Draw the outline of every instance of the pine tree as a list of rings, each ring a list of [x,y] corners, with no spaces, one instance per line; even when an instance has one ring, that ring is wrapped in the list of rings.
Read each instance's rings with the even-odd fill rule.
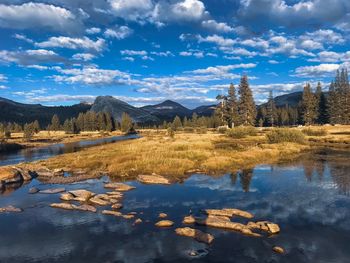
[[[38,120],[35,120],[33,124],[34,131],[35,133],[39,133],[40,131],[40,125]]]
[[[174,130],[175,131],[180,130],[178,129],[182,128],[182,124],[181,119],[177,116],[176,116],[173,121],[172,126]]]
[[[276,117],[276,108],[274,100],[272,91],[270,91],[269,94],[269,96],[267,104],[267,113],[266,115],[268,124],[273,127],[276,122],[277,122]]]
[[[311,87],[309,83],[307,83],[304,88],[302,97],[301,106],[302,118],[302,122],[306,125],[312,125],[315,121],[317,117],[316,104],[317,103],[316,98],[311,89]]]
[[[228,124],[231,128],[235,126],[235,123],[238,123],[239,116],[238,115],[238,104],[237,100],[236,91],[234,86],[231,82],[228,92],[227,101],[228,122]]]
[[[55,113],[52,118],[50,128],[51,126],[51,130],[55,131],[59,131],[61,127],[60,121],[58,116]]]
[[[254,126],[255,124],[257,112],[256,110],[256,106],[254,101],[252,92],[249,86],[248,79],[248,78],[245,74],[241,79],[238,92],[239,93],[238,110],[240,122],[243,125],[250,125]]]
[[[221,125],[228,125],[229,115],[227,104],[227,96],[222,95],[218,95],[216,98],[219,102],[215,110],[215,113],[221,121]]]
[[[30,141],[34,134],[34,128],[32,123],[28,124],[26,124],[25,123],[23,132],[24,140],[29,141]]]
[[[322,87],[320,82],[318,82],[315,94],[316,98],[316,102],[317,118],[317,123],[322,124],[328,123],[327,122],[327,112],[326,99],[324,94],[322,91]]]

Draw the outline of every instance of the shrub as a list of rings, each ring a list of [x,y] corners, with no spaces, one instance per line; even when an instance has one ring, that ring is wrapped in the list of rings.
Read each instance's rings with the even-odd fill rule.
[[[206,134],[207,132],[207,127],[199,127],[201,128],[197,128],[196,130],[198,134]]]
[[[310,136],[323,136],[327,135],[327,133],[326,129],[322,128],[315,129],[307,128],[305,129],[302,130],[302,131],[305,135]]]
[[[247,136],[255,136],[257,135],[257,131],[256,128],[252,127],[253,126],[249,126],[243,127],[245,126],[239,126],[241,127],[237,127],[226,131],[227,136],[234,138],[243,138]]]
[[[194,132],[194,128],[192,127],[185,127],[184,130],[184,132],[189,133],[193,133]]]
[[[228,129],[227,126],[219,126],[217,129],[218,133],[225,134]]]
[[[172,138],[174,138],[175,134],[175,132],[173,128],[171,127],[170,126],[167,130],[168,136]]]
[[[280,128],[282,129],[274,129],[267,133],[266,136],[269,143],[275,143],[290,142],[299,143],[301,144],[305,142],[305,138],[304,134],[300,131],[299,130],[284,128]]]

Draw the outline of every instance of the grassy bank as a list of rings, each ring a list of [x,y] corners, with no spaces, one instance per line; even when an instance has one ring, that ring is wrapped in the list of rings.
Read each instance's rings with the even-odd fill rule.
[[[257,129],[256,133],[249,132],[246,136],[238,136],[244,138],[234,138],[229,134],[220,134],[215,131],[209,131],[204,134],[177,132],[174,138],[169,137],[166,130],[148,130],[140,131],[143,137],[136,140],[119,142],[90,148],[74,153],[66,154],[36,163],[37,166],[46,166],[51,169],[60,168],[68,170],[84,169],[92,173],[99,171],[108,172],[111,176],[128,178],[142,174],[148,174],[155,173],[167,176],[181,177],[190,172],[199,171],[209,174],[219,174],[236,171],[237,169],[253,167],[258,164],[270,164],[297,157],[301,153],[311,148],[310,139],[314,144],[318,144],[313,140],[318,140],[321,146],[324,140],[335,140],[350,141],[350,127],[327,127],[326,135],[320,135],[316,131],[317,136],[305,136],[303,143],[287,141],[294,136],[285,136],[285,128],[281,133],[284,138],[272,144],[268,136],[273,129]],[[303,128],[292,128],[291,131],[300,135]]]

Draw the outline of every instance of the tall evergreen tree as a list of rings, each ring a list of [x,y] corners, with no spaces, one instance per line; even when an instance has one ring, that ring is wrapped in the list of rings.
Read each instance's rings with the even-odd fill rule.
[[[233,83],[231,83],[228,92],[227,100],[227,104],[228,120],[228,124],[230,128],[234,127],[236,123],[238,123],[239,118],[238,113],[238,104],[235,87],[234,87]]]
[[[55,115],[53,115],[51,122],[50,129],[54,131],[59,131],[61,128],[61,126],[59,118],[56,113]]]
[[[267,121],[269,125],[273,127],[277,121],[276,119],[277,115],[276,108],[274,100],[272,91],[270,91],[267,105]]]
[[[176,131],[180,128],[182,128],[182,124],[181,120],[179,116],[176,116],[174,119],[172,124],[174,131]]]
[[[228,111],[227,102],[227,96],[223,95],[218,95],[216,98],[219,102],[215,110],[215,113],[217,117],[221,120],[221,125],[228,125],[229,117],[230,116]]]
[[[328,123],[327,122],[327,110],[326,99],[324,94],[322,90],[322,87],[320,82],[318,82],[316,89],[315,95],[316,97],[316,101],[317,119],[317,123],[322,124]]]
[[[257,113],[256,106],[254,101],[252,92],[249,86],[248,78],[245,74],[241,79],[238,92],[239,96],[238,106],[238,110],[240,121],[241,124],[246,125],[255,125],[256,117]]]
[[[124,112],[122,115],[121,124],[121,131],[124,132],[130,132],[132,130],[133,126],[133,122],[129,115],[128,114]]]
[[[302,98],[301,104],[302,120],[305,125],[312,125],[315,121],[317,118],[317,103],[316,98],[311,89],[311,87],[309,83],[307,83],[304,88]]]

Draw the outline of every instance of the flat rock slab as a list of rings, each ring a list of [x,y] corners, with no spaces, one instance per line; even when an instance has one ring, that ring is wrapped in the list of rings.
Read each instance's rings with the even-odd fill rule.
[[[84,189],[77,189],[79,190],[74,190],[67,192],[74,196],[74,200],[84,202],[88,201],[91,197],[95,195],[96,194],[92,192]]]
[[[214,240],[214,236],[210,234],[202,232],[202,231],[195,229],[187,227],[183,227],[185,228],[179,228],[175,229],[176,234],[193,238],[198,241],[201,242],[209,244]]]
[[[102,214],[107,215],[111,215],[120,217],[121,215],[122,217],[122,213],[117,211],[105,210],[104,211],[103,209]]]
[[[285,251],[282,247],[276,246],[274,246],[273,249],[273,251],[280,254],[284,254],[285,252]]]
[[[0,213],[18,213],[23,211],[23,209],[14,207],[15,206],[9,205],[11,206],[8,206],[0,208]]]
[[[65,192],[65,188],[51,188],[53,189],[40,190],[39,193],[46,194],[53,194]]]
[[[90,202],[96,205],[105,206],[110,205],[110,202],[103,199],[99,197],[98,196],[98,195],[95,196],[89,199],[89,203]]]
[[[223,208],[225,209],[206,209],[205,212],[210,215],[220,216],[224,216],[229,217],[238,216],[246,218],[253,218],[253,215],[250,213],[249,212],[237,209],[227,208]]]
[[[145,184],[162,184],[169,185],[171,183],[169,179],[165,178],[166,177],[159,175],[153,174],[151,175],[138,175],[137,180]]]
[[[87,204],[81,205],[77,205],[66,203],[54,203],[50,204],[51,207],[56,208],[68,210],[73,210],[84,211],[95,212],[97,211],[96,208],[90,205],[85,205]]]
[[[166,218],[168,215],[165,213],[159,213],[158,217],[161,218]]]
[[[4,184],[8,184],[15,183],[23,181],[23,178],[20,172],[16,168],[8,166],[2,166],[4,167],[0,167],[0,182],[2,182]]]
[[[258,229],[267,232],[271,234],[276,234],[280,232],[280,228],[279,225],[268,221],[260,221],[256,222],[248,222],[247,227],[251,229]]]
[[[185,224],[193,224],[197,221],[196,220],[192,215],[188,216],[185,216],[182,223]]]
[[[116,191],[123,192],[129,191],[134,189],[137,187],[132,186],[122,183],[108,183],[103,186],[106,188],[115,189]]]
[[[174,222],[170,220],[160,220],[162,221],[158,221],[155,225],[155,226],[160,227],[170,227],[174,225]]]

